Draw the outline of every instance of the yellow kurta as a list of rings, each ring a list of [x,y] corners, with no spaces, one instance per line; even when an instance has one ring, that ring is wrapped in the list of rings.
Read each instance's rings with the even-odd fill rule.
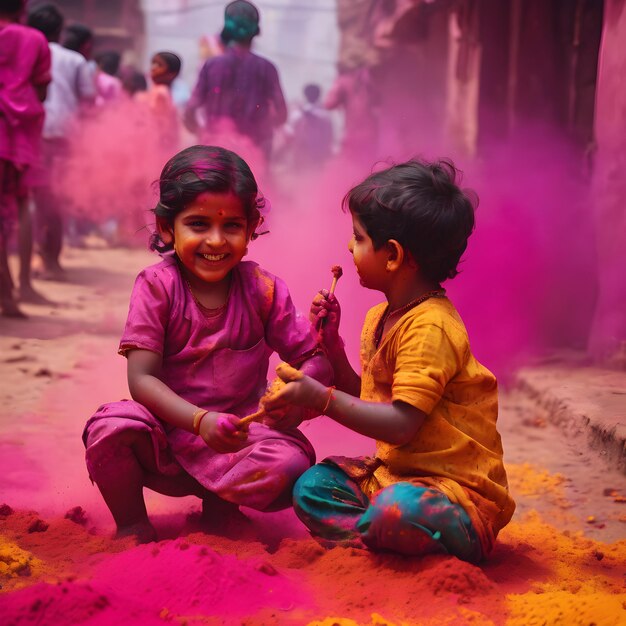
[[[431,298],[404,314],[390,330],[377,350],[374,343],[374,331],[385,309],[385,304],[376,305],[367,314],[361,337],[362,382],[361,395],[362,400],[386,403],[400,401],[410,404],[428,415],[411,443],[399,446],[378,441],[374,475],[362,485],[368,493],[397,482],[408,480],[438,489],[465,509],[481,539],[484,555],[488,554],[500,529],[508,523],[514,511],[515,505],[508,491],[501,440],[496,428],[498,407],[496,379],[494,375],[477,361],[471,352],[466,329],[453,304],[446,298]]]

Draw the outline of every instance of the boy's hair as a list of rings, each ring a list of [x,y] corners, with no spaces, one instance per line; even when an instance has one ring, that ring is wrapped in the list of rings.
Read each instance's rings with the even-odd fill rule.
[[[161,51],[154,53],[154,57],[158,56],[163,60],[168,68],[168,70],[177,76],[180,72],[182,64],[180,57],[174,53],[167,51]]]
[[[66,27],[62,45],[67,49],[69,49],[80,53],[81,48],[89,41],[93,39],[93,32],[86,26],[78,23],[74,23]]]
[[[260,32],[259,25],[260,16],[258,10],[254,4],[245,0],[234,0],[225,7],[224,19],[225,21],[223,29],[220,36],[225,45],[232,41],[243,43],[248,43]]]
[[[64,19],[62,14],[54,4],[43,4],[35,7],[29,12],[27,20],[27,25],[38,30],[43,33],[48,41],[53,42],[57,42],[63,29]]]
[[[158,220],[172,226],[177,214],[181,212],[202,193],[226,194],[231,193],[238,197],[242,204],[249,224],[259,220],[266,201],[259,194],[257,183],[248,165],[239,155],[222,147],[201,145],[195,145],[180,151],[169,160],[164,167],[158,182],[159,190],[159,201],[153,211]],[[157,232],[152,235],[149,248],[162,252],[169,250],[173,246],[164,244]],[[253,233],[252,238],[258,236]]]
[[[121,59],[121,55],[116,51],[103,51],[96,56],[95,59],[98,66],[102,71],[111,76],[116,76],[119,70]]]
[[[0,0],[0,14],[7,16],[12,15],[17,15],[21,14],[25,6],[25,0]]]
[[[343,199],[343,208],[356,215],[363,224],[376,249],[380,249],[390,239],[397,240],[416,262],[423,277],[438,284],[458,274],[457,267],[474,227],[474,212],[477,205],[477,198],[473,192],[459,189],[460,173],[450,160],[442,159],[431,163],[413,159],[372,174],[361,183],[350,190]]]
[[[134,67],[130,66],[122,66],[119,71],[119,76],[122,83],[122,86],[131,96],[138,92],[147,90],[148,86],[147,80],[144,74]]]
[[[310,83],[306,85],[303,90],[304,95],[309,103],[313,104],[319,100],[321,94],[321,90],[319,85]]]

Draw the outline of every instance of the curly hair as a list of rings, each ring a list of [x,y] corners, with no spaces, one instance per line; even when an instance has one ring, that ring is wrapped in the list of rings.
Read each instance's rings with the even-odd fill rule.
[[[478,202],[477,196],[471,190],[463,190],[459,187],[460,173],[450,160],[445,159],[429,162],[413,159],[372,174],[362,182],[351,189],[344,198],[342,206],[358,217],[363,224],[376,249],[380,249],[390,238],[398,241],[411,255],[418,265],[421,273],[425,278],[438,284],[457,275],[459,263],[475,224],[474,212]]]

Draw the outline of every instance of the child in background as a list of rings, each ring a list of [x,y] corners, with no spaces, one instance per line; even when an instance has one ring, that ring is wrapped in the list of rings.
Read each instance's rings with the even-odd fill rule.
[[[40,157],[40,146],[44,117],[43,102],[50,79],[51,58],[48,43],[43,35],[36,30],[18,23],[24,9],[24,0],[0,0],[0,313],[7,317],[26,317],[18,307],[13,294],[13,286],[8,264],[8,243],[15,218],[15,208],[17,204],[20,223],[20,290],[32,290],[30,283],[30,268],[32,249],[32,228],[28,206],[28,191],[31,181],[29,176]]]
[[[162,261],[140,272],[131,297],[129,313],[119,350],[128,360],[128,384],[133,399],[102,405],[88,422],[83,435],[89,474],[100,490],[118,526],[118,536],[134,535],[141,543],[155,539],[155,532],[148,518],[143,496],[144,486],[171,496],[196,495],[203,499],[203,514],[212,517],[216,526],[226,523],[223,516],[243,505],[267,512],[290,506],[293,483],[315,461],[312,446],[295,426],[289,426],[280,432],[258,423],[239,427],[239,418],[255,411],[265,389],[269,356],[274,352],[312,377],[328,382],[332,373],[308,319],[295,310],[285,283],[250,261],[242,261],[262,219],[263,201],[248,165],[234,153],[219,147],[194,146],[177,153],[165,166],[160,177],[160,198],[155,210],[157,230],[151,241],[151,249],[166,252]],[[304,415],[299,409],[284,416],[289,424],[297,425]]]
[[[163,147],[168,150],[170,154],[178,149],[178,144],[180,139],[179,118],[177,109],[173,102],[171,91],[172,84],[179,74],[181,69],[181,60],[177,55],[171,52],[164,51],[155,53],[151,60],[150,77],[152,84],[148,90],[137,93],[135,97],[137,101],[147,105],[156,123],[156,130],[160,136]]]
[[[316,538],[331,544],[340,543],[416,556],[440,551],[474,563],[489,555],[499,530],[509,522],[515,507],[508,490],[500,437],[496,429],[497,409],[497,379],[472,356],[465,326],[440,284],[458,273],[457,267],[474,226],[474,207],[469,197],[456,185],[457,171],[449,161],[426,163],[410,161],[373,174],[350,191],[344,200],[352,216],[354,234],[349,245],[362,286],[383,292],[387,300],[368,311],[361,337],[361,377],[350,367],[339,333],[340,307],[334,296],[323,290],[312,302],[311,319],[323,320],[322,337],[335,373],[336,390],[307,377],[289,384],[264,406],[268,412],[294,405],[313,409],[359,433],[377,439],[377,455],[367,458],[330,457],[306,472],[294,487],[294,510]]]
[[[306,102],[297,111],[290,123],[292,131],[293,163],[297,168],[311,169],[322,168],[331,155],[333,140],[333,127],[329,114],[320,104],[321,88],[316,84],[307,84],[302,91]]]
[[[121,56],[117,51],[104,51],[98,54],[95,59],[97,65],[96,78],[96,86],[97,90],[96,105],[103,106],[114,103],[119,101],[123,93],[123,89],[121,81],[117,76],[121,62]]]

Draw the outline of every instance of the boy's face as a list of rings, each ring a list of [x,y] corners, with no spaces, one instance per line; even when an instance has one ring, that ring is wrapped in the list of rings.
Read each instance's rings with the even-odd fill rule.
[[[352,214],[353,230],[353,235],[348,245],[349,250],[353,256],[353,258],[360,280],[361,285],[367,288],[385,292],[389,281],[389,274],[387,270],[388,252],[384,245],[378,250],[374,250],[374,245],[365,228],[357,215]]]
[[[151,63],[150,74],[152,81],[156,84],[163,84],[168,85],[175,79],[175,73],[171,71],[164,59],[159,55],[155,55],[152,59]]]

